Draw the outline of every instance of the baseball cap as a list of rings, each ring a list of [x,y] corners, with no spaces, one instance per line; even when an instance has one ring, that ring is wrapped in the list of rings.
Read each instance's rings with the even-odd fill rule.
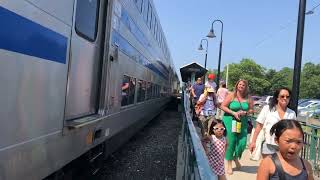
[[[209,74],[208,77],[208,79],[214,79],[215,77],[215,75],[213,74]]]

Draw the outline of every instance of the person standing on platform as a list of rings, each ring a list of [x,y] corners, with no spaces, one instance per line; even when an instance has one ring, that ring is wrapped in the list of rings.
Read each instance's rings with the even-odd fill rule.
[[[235,85],[234,92],[229,94],[226,98],[221,105],[221,108],[225,113],[223,117],[223,121],[226,127],[227,131],[227,135],[228,147],[226,151],[227,169],[227,174],[233,174],[232,165],[232,160],[234,160],[237,168],[238,169],[242,168],[239,160],[241,158],[242,154],[246,147],[247,136],[248,118],[248,114],[253,112],[253,102],[249,95],[248,88],[248,81],[240,79]]]
[[[224,159],[225,155],[226,148],[228,145],[226,138],[226,130],[225,126],[221,120],[217,121],[214,121],[211,125],[209,129],[209,135],[204,137],[202,141],[203,145],[203,146],[208,157],[209,163],[212,170],[218,177],[218,180],[226,180],[225,173]]]
[[[279,151],[267,157],[262,160],[258,169],[257,176],[257,180],[295,180],[314,180],[312,168],[311,164],[307,160],[303,160],[299,155],[302,148],[304,144],[304,134],[301,126],[299,122],[295,120],[289,119],[283,119],[272,126],[270,130],[270,134],[275,136],[275,141],[279,148]]]
[[[211,74],[208,74],[208,80],[205,84],[205,88],[210,88],[210,87],[214,89],[215,91],[217,86],[215,82],[214,83],[215,76],[212,72]]]
[[[294,111],[289,108],[288,107],[290,101],[291,91],[285,87],[281,87],[274,92],[271,102],[263,107],[256,120],[256,126],[249,149],[252,153],[256,147],[256,141],[261,129],[264,134],[264,139],[265,139],[263,143],[261,152],[263,157],[264,158],[273,154],[278,151],[278,146],[274,140],[274,136],[270,136],[270,130],[273,125],[283,119],[296,119],[296,115]]]
[[[220,86],[217,92],[217,102],[219,107],[220,107],[222,103],[227,96],[229,92],[227,88],[226,87],[226,83],[223,81],[221,81],[220,84]],[[222,120],[224,112],[222,109],[218,108],[217,109],[216,119],[218,119]]]
[[[216,101],[216,97],[215,92],[213,88],[207,88],[203,94],[201,94],[196,106],[196,114],[199,115],[199,119],[201,126],[202,135],[205,136],[207,135],[208,131],[209,123],[211,123],[214,121],[215,121],[216,108],[217,104]]]
[[[203,78],[199,77],[196,82],[192,87],[191,92],[191,94],[193,98],[193,104],[195,105],[199,99],[201,94],[204,92],[205,87],[203,83],[202,84],[202,79]]]

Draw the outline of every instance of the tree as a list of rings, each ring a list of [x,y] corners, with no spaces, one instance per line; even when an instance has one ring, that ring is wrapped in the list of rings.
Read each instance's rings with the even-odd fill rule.
[[[300,98],[320,98],[320,64],[316,65],[312,63],[309,62],[304,65],[303,70],[301,74],[300,93]]]
[[[270,80],[271,85],[270,89],[270,93],[269,94],[273,92],[277,89],[281,87],[286,87],[290,88],[292,87],[293,75],[293,69],[286,67],[285,67],[271,77]]]
[[[265,73],[266,69],[263,67],[257,64],[251,59],[242,59],[239,64],[235,64],[235,63],[229,65],[229,77],[228,88],[233,89],[236,82],[240,79],[244,79],[248,81],[249,83],[250,92],[251,94],[255,94],[262,95],[264,92],[266,88],[270,86],[270,84],[265,78]]]

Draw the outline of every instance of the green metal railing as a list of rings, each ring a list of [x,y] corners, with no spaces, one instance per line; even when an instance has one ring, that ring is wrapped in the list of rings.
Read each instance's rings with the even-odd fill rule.
[[[183,125],[181,134],[180,138],[181,144],[179,152],[180,162],[178,157],[178,163],[177,172],[177,179],[192,180],[217,180],[217,176],[213,173],[210,166],[206,155],[195,127],[192,120],[190,113],[190,103],[188,95],[184,95],[182,99],[183,109],[184,110],[183,115]]]
[[[304,131],[304,146],[301,152],[301,156],[302,158],[307,160],[312,164],[313,168],[315,174],[319,177],[319,170],[320,172],[319,166],[320,155],[319,157],[320,150],[320,146],[319,148],[320,142],[320,137],[318,133],[320,133],[320,127],[303,123],[301,123]]]
[[[193,123],[190,112],[190,105],[189,96],[183,94],[182,102],[183,108],[183,124],[181,136],[181,147],[179,152],[181,157],[180,164],[181,174],[177,175],[177,179],[199,180],[204,179],[202,180],[211,179],[216,180],[217,176],[213,173],[209,165],[207,157],[201,143],[200,138]],[[308,160],[312,164],[315,175],[319,177],[320,173],[320,126],[318,126],[301,122],[304,132],[304,146],[301,151],[301,158]],[[255,127],[256,121],[255,123],[256,116],[251,116],[250,119]],[[320,118],[315,120],[320,123]]]
[[[304,123],[306,122],[301,122],[302,127],[304,132],[304,145],[301,151],[300,155],[302,158],[307,160],[312,164],[315,175],[320,176],[320,155],[319,157],[320,151],[320,126]],[[253,123],[253,124],[255,128],[256,123],[255,121],[256,117],[250,117],[250,118]],[[313,121],[319,121],[320,123],[320,119],[313,119]],[[307,120],[303,121],[309,122],[308,118]]]

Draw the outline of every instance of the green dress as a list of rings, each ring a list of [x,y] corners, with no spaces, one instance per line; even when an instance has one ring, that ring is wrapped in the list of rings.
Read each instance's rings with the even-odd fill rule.
[[[228,146],[226,152],[226,160],[232,160],[236,158],[241,158],[241,156],[246,147],[247,135],[248,118],[247,116],[243,116],[239,119],[241,119],[241,132],[239,133],[233,133],[232,130],[232,121],[233,117],[231,114],[225,113],[224,118],[223,116],[223,121],[226,127],[227,133]],[[241,107],[239,102],[234,100],[229,104],[229,109],[230,109],[235,112],[236,112],[242,109],[244,111],[248,111],[249,107],[249,105],[247,101],[243,102],[241,102]]]

